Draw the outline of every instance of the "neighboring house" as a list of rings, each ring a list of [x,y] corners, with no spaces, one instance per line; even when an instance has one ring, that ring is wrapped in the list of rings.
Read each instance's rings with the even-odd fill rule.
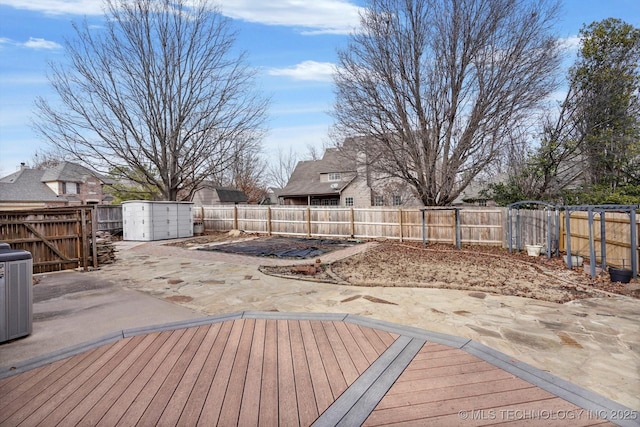
[[[407,183],[397,178],[387,178],[378,176],[365,166],[356,166],[354,162],[343,157],[335,147],[326,150],[322,159],[314,161],[302,161],[298,163],[287,184],[279,193],[279,204],[292,205],[350,206],[357,207],[386,206],[422,206],[421,202]],[[489,181],[483,180],[476,180],[471,183],[453,204],[458,206],[462,205],[471,206],[495,206],[494,202],[482,195],[482,190],[488,187]]]
[[[243,191],[236,189],[216,186],[211,183],[204,183],[200,189],[196,191],[192,199],[195,206],[227,205],[246,204],[247,202],[247,197]]]
[[[80,165],[69,162],[63,162],[56,166],[45,170],[35,169],[30,169],[23,164],[19,171],[0,179],[0,209],[22,209],[77,205],[92,204],[105,204],[113,200],[111,196],[103,192],[103,185],[111,185],[113,181]]]
[[[495,202],[491,197],[490,185],[501,182],[505,182],[508,178],[506,174],[499,174],[491,178],[483,179],[477,178],[472,181],[471,182],[452,203],[453,206],[466,206],[493,207],[497,206]]]
[[[377,179],[369,172],[365,166],[356,166],[354,162],[341,156],[337,148],[331,148],[326,150],[322,159],[313,161],[302,161],[298,163],[287,184],[279,193],[280,204],[289,205],[310,205],[358,207],[385,206],[418,205],[417,201],[406,184],[398,180],[386,179]]]
[[[279,204],[279,195],[282,189],[280,188],[272,187],[268,187],[262,199],[259,203],[259,204],[264,205],[275,205]]]

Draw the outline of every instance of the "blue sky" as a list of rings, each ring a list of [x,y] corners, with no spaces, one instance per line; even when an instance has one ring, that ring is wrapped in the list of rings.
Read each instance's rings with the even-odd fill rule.
[[[272,157],[279,147],[286,151],[290,148],[303,155],[309,145],[319,148],[329,141],[328,133],[331,123],[329,112],[333,103],[332,66],[336,60],[336,50],[345,46],[348,32],[358,24],[358,10],[365,2],[360,0],[222,0],[219,4],[224,15],[230,17],[239,33],[238,47],[247,51],[250,64],[259,69],[259,85],[272,99],[269,118],[269,133],[263,144],[265,154]],[[102,17],[101,0],[0,0],[0,177],[14,172],[22,162],[30,163],[36,151],[46,149],[46,145],[30,127],[36,96],[53,97],[46,76],[49,62],[63,59],[63,41],[73,36],[71,22],[79,22],[86,16],[90,23],[100,24]],[[619,18],[635,26],[640,26],[640,0],[564,0],[557,34],[568,41],[567,65],[573,62],[578,31],[585,24],[611,17]]]

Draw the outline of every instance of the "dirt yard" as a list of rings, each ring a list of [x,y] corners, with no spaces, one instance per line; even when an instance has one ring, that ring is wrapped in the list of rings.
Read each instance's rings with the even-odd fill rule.
[[[606,297],[612,294],[619,294],[640,298],[640,279],[635,279],[629,284],[612,283],[607,274],[592,278],[581,269],[567,270],[561,258],[530,257],[525,253],[508,253],[506,249],[486,247],[469,247],[458,250],[448,245],[430,245],[425,248],[419,243],[382,242],[366,252],[326,265],[317,265],[311,260],[307,266],[275,267],[261,267],[262,271],[269,274],[361,286],[421,287],[467,290],[483,294],[489,293],[518,296],[559,303],[585,298]],[[176,244],[186,247],[231,239],[226,232],[187,240]],[[235,235],[233,239],[245,236]]]

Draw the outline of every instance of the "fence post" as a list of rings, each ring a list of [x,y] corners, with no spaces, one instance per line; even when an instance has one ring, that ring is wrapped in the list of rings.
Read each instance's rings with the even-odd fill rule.
[[[399,208],[398,210],[399,232],[399,239],[402,244],[403,241],[403,213],[402,208]]]
[[[451,211],[452,229],[453,229],[452,236],[453,236],[452,243],[455,247],[457,244],[457,236],[456,217],[456,211],[454,210]]]
[[[94,205],[91,210],[92,238],[92,243],[93,267],[96,268],[98,267],[97,250],[97,243],[96,234],[98,227],[98,212],[97,205]]]
[[[82,241],[81,245],[82,255],[81,254],[82,259],[82,263],[85,271],[88,270],[88,259],[87,230],[86,217],[86,213],[85,209],[80,208],[81,216],[81,237]]]
[[[267,206],[267,233],[270,237],[272,234],[272,225],[271,223],[272,219],[271,214],[271,210],[270,206]]]
[[[307,237],[311,237],[311,211],[310,207],[308,207],[306,208],[307,220]]]
[[[352,206],[350,209],[350,233],[352,238],[355,237],[355,226],[354,209]]]
[[[234,205],[234,220],[233,218],[234,229],[237,230],[239,229],[238,224],[238,210],[237,205]]]

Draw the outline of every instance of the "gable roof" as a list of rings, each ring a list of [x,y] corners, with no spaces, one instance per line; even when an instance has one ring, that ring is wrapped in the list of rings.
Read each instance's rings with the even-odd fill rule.
[[[279,191],[278,196],[301,196],[318,195],[337,194],[351,182],[349,181],[321,182],[321,174],[329,173],[333,172],[338,173],[356,172],[356,167],[352,162],[342,157],[336,148],[326,149],[324,156],[321,160],[301,161],[297,164],[287,184],[283,189]]]
[[[57,196],[56,193],[43,183],[42,178],[45,171],[26,168],[0,179],[0,201],[24,202],[29,201],[45,202],[56,201],[66,201],[66,198]]]
[[[247,203],[247,198],[244,192],[240,190],[231,188],[223,187],[218,187],[214,189],[218,195],[219,201],[223,203]]]
[[[93,176],[99,179],[105,184],[114,184],[113,180],[105,177],[104,176],[76,163],[66,162],[62,162],[54,167],[45,170],[42,178],[42,182],[62,181],[67,182],[74,182],[81,183],[85,182],[88,177]]]
[[[195,194],[193,198],[204,205],[214,204],[215,202],[222,203],[247,203],[247,198],[244,192],[237,189],[226,187],[219,187],[210,182],[206,182],[201,185],[201,187]],[[217,201],[215,197],[213,197],[217,195]]]

